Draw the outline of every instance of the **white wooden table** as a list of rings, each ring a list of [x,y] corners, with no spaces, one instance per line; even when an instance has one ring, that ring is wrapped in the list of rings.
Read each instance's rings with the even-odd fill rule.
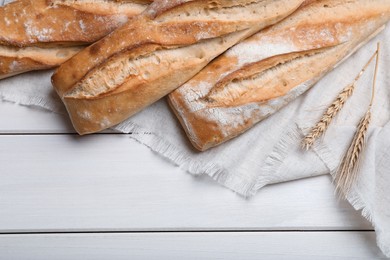
[[[193,177],[179,169],[125,135],[117,134],[101,134],[84,137],[75,136],[67,117],[0,101],[0,259],[188,259],[323,259],[354,258],[371,259],[384,257],[376,246],[374,228],[346,202],[337,200],[329,177],[325,176],[265,187],[253,199],[245,200],[206,177]]]

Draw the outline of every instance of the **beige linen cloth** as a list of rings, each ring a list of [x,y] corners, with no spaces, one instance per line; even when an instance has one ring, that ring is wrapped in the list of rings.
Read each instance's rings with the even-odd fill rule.
[[[237,138],[223,145],[202,153],[195,151],[189,143],[181,127],[163,99],[115,128],[126,133],[132,133],[131,137],[178,165],[184,170],[197,175],[206,174],[225,186],[244,196],[252,196],[261,188],[268,184],[281,182],[325,174],[334,173],[353,136],[360,118],[364,115],[370,100],[374,63],[367,71],[359,82],[355,93],[323,139],[314,147],[313,151],[305,152],[301,150],[300,143],[304,133],[315,124],[326,108],[346,85],[352,82],[354,78],[374,52],[378,41],[382,43],[381,61],[377,87],[377,96],[373,110],[373,117],[366,149],[361,166],[360,178],[348,197],[349,202],[367,218],[372,222],[377,233],[377,241],[384,254],[390,257],[390,104],[390,25],[387,29],[325,77],[309,91],[280,111]],[[30,106],[38,106],[59,113],[65,113],[64,107],[51,86],[50,79],[51,71],[29,73],[0,81],[0,99]]]

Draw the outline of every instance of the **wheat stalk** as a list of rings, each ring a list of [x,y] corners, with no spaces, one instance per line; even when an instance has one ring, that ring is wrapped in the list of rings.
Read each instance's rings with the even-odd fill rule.
[[[354,83],[344,88],[344,89],[327,109],[325,113],[322,116],[320,120],[310,131],[304,138],[302,141],[302,148],[308,150],[312,147],[317,139],[323,135],[332,121],[336,116],[340,110],[341,110],[348,98],[352,95],[355,88],[355,84]]]
[[[357,128],[357,131],[346,154],[341,162],[340,166],[335,175],[336,190],[341,194],[347,195],[350,191],[352,187],[357,179],[358,175],[359,163],[361,160],[362,154],[364,150],[366,142],[366,138],[368,131],[369,125],[371,121],[371,110],[375,99],[376,83],[379,61],[380,44],[378,43],[377,47],[376,56],[376,63],[373,82],[371,100],[367,111],[361,120]]]
[[[355,78],[353,82],[342,90],[330,106],[326,110],[326,111],[321,118],[317,123],[303,139],[302,142],[302,148],[308,150],[314,145],[315,141],[325,133],[329,126],[332,121],[337,115],[344,106],[346,102],[352,95],[355,89],[357,83],[368,67],[376,56],[378,51],[376,51],[365,65],[363,68]]]
[[[369,109],[361,120],[357,128],[357,130],[349,148],[343,159],[335,177],[336,189],[339,193],[345,195],[349,193],[351,188],[355,182],[357,178],[358,174],[358,167],[361,157],[361,155],[365,147],[366,141],[366,137],[368,129],[371,119],[371,110]]]

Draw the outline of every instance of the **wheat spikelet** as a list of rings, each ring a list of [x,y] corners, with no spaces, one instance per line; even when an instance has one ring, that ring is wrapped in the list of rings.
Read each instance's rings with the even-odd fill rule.
[[[308,150],[314,145],[315,141],[325,133],[333,119],[334,119],[344,106],[346,102],[352,95],[355,89],[357,81],[359,80],[369,65],[373,60],[376,56],[378,51],[376,51],[365,65],[363,68],[355,78],[353,82],[342,90],[333,102],[327,109],[325,113],[323,114],[321,118],[317,123],[303,139],[302,142],[302,148]]]
[[[335,117],[342,108],[348,99],[353,93],[356,85],[353,83],[345,88],[338,96],[332,104],[328,107],[326,111],[322,116],[320,120],[303,139],[302,144],[303,149],[309,150],[314,144],[317,139],[322,136],[327,129],[330,124]]]
[[[376,56],[376,63],[373,82],[372,91],[372,95],[370,104],[367,111],[361,120],[357,128],[357,131],[347,152],[345,155],[335,176],[336,189],[339,193],[345,196],[350,192],[354,184],[358,177],[359,162],[360,162],[365,146],[366,142],[366,138],[368,131],[369,125],[371,121],[371,110],[375,99],[376,83],[379,61],[380,44],[378,43],[377,47]]]
[[[366,141],[366,137],[371,119],[371,109],[369,109],[361,120],[357,128],[357,130],[349,148],[343,159],[335,177],[336,189],[339,193],[343,193],[345,195],[349,193],[351,188],[356,180],[358,175],[358,168],[362,153],[365,147]]]

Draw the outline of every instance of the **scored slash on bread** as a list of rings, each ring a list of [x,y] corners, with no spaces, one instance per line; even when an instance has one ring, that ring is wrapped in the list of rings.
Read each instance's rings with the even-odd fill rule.
[[[277,24],[258,33],[232,48],[211,63],[191,80],[169,95],[169,102],[195,148],[203,151],[229,140],[244,132],[259,122],[277,111],[310,88],[324,75],[378,33],[390,18],[390,0],[320,0],[308,2],[294,14]]]
[[[235,44],[262,29],[281,20],[296,10],[305,1],[303,0],[178,0],[155,0],[145,12],[100,41],[82,51],[60,67],[52,77],[53,86],[65,104],[72,120],[74,126],[78,133],[85,134],[96,132],[118,124],[169,93],[193,77],[213,59]]]
[[[27,71],[45,69],[56,67],[80,51],[83,47],[100,39],[128,21],[128,19],[144,11],[151,0],[125,0],[121,1],[93,0],[19,0],[0,7],[0,79],[22,73]]]

